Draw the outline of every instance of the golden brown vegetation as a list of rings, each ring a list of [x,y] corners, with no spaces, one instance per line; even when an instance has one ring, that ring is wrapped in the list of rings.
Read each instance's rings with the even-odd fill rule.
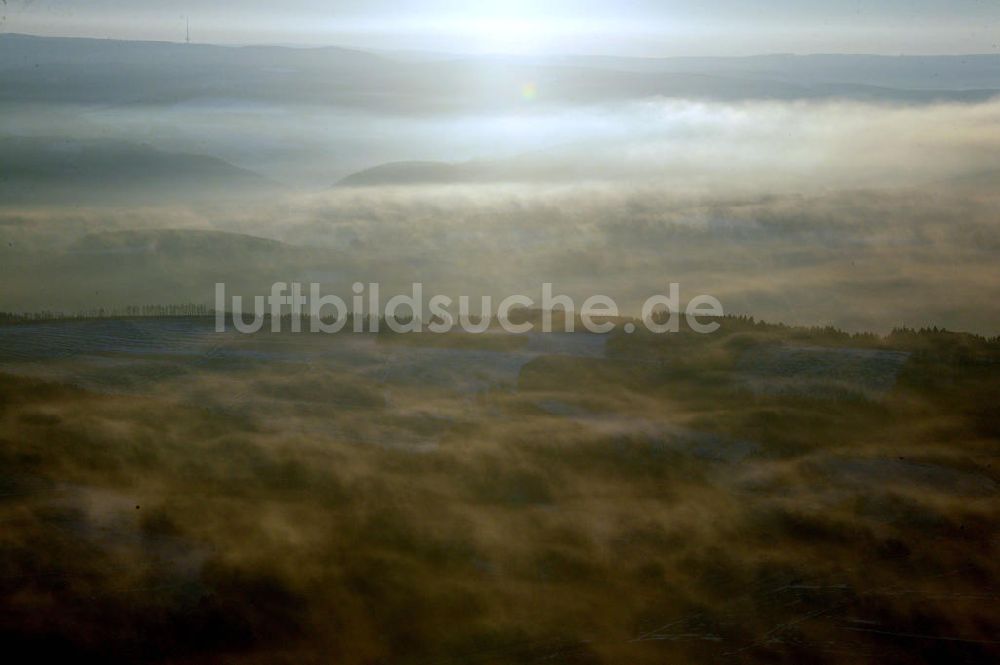
[[[717,335],[614,336],[604,358],[540,355],[521,367],[516,384],[463,394],[419,380],[392,384],[361,369],[257,360],[234,369],[211,364],[158,377],[140,393],[97,393],[49,381],[4,375],[0,381],[0,633],[8,646],[31,646],[37,654],[95,662],[359,663],[986,662],[997,659],[997,541],[998,345],[951,333],[899,331],[884,339],[770,326],[732,318]],[[881,395],[813,393],[808,389],[756,390],[746,379],[748,349],[791,347],[904,351],[909,354],[892,388]],[[308,343],[339,344],[339,336]]]

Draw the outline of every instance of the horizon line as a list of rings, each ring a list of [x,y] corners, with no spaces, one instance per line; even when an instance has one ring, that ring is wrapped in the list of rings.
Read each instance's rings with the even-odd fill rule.
[[[0,38],[9,37],[40,39],[110,42],[115,42],[238,49],[243,48],[273,48],[289,50],[315,50],[332,49],[377,55],[394,54],[414,54],[461,58],[480,58],[503,57],[525,59],[577,58],[587,57],[639,61],[713,59],[727,60],[778,57],[867,57],[893,59],[898,58],[946,58],[989,57],[1000,58],[1000,53],[991,52],[935,53],[884,53],[853,51],[849,52],[758,52],[739,55],[623,55],[604,53],[559,52],[555,53],[518,53],[501,51],[482,53],[428,50],[424,49],[383,49],[332,43],[302,44],[264,42],[228,43],[108,37],[85,35],[50,35],[30,33],[0,31]]]

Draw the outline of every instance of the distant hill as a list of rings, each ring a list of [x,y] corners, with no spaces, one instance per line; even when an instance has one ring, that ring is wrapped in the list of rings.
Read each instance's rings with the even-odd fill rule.
[[[210,230],[188,229],[138,229],[87,234],[68,248],[69,254],[122,254],[155,255],[165,258],[185,258],[195,256],[218,256],[244,258],[251,256],[267,255],[271,256],[281,253],[297,254],[300,250],[276,240],[237,233]]]
[[[535,104],[583,103],[661,97],[719,100],[840,98],[921,103],[939,100],[972,101],[990,98],[1000,90],[1000,56],[901,56],[893,59],[874,56],[762,56],[754,58],[689,58],[649,59],[578,56],[537,58],[512,57],[394,58],[343,48],[230,47],[151,42],[36,37],[0,34],[0,101],[94,104],[169,104],[207,98],[331,105],[386,111],[437,112],[515,107],[524,103],[520,93],[524,83],[534,83],[539,92]]]
[[[590,180],[605,180],[616,175],[630,178],[634,183],[637,177],[656,176],[646,167],[640,175],[629,168],[625,160],[606,158],[598,163],[591,159],[592,149],[587,142],[576,142],[493,160],[482,159],[459,162],[427,161],[404,161],[383,163],[351,174],[338,181],[334,186],[341,187],[391,186],[477,183],[481,184],[578,182]]]
[[[475,160],[462,162],[406,161],[385,163],[348,175],[335,184],[339,187],[396,186],[431,184],[495,183],[530,183],[567,181],[594,175],[588,163],[574,163],[569,156],[573,154],[568,150],[557,150],[521,155],[505,159],[491,160]]]
[[[468,162],[458,163],[427,161],[402,161],[386,163],[348,175],[337,183],[337,186],[361,186],[458,183],[503,179],[504,171],[500,165],[490,162]]]
[[[859,54],[768,54],[742,57],[677,57],[655,58],[600,56],[498,57],[506,62],[514,59],[527,63],[594,68],[615,71],[655,73],[684,73],[770,80],[805,86],[826,86],[851,85],[919,91],[935,90],[950,91],[1000,90],[1000,54],[890,56]]]
[[[430,184],[497,183],[537,183],[576,182],[592,179],[606,179],[623,167],[623,163],[613,163],[607,159],[598,164],[591,159],[592,149],[586,141],[559,145],[498,159],[478,159],[459,162],[431,161],[401,161],[384,163],[352,173],[335,183],[337,187],[396,186]]]
[[[7,203],[66,203],[177,202],[189,199],[241,197],[275,191],[279,185],[257,174],[211,156],[160,151],[147,145],[115,140],[83,140],[13,137],[0,138],[0,199]]]

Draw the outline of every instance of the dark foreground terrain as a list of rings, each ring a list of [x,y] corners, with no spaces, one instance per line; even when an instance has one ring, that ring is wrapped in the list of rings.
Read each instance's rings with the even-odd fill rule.
[[[885,338],[781,327],[730,317],[714,335],[391,336],[381,335],[217,335],[208,320],[175,318],[55,322],[0,326],[0,641],[6,649],[72,662],[261,663],[710,663],[714,662],[987,663],[1000,659],[998,453],[1000,449],[1000,342],[955,333],[899,330]]]

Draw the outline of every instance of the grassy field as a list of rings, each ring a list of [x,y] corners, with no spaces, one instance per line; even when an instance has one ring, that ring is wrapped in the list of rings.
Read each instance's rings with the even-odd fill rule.
[[[364,350],[323,356],[347,337],[262,335],[239,354],[174,357],[159,348],[137,355],[91,352],[104,383],[72,381],[75,356],[31,361],[7,356],[0,377],[0,630],[4,645],[74,662],[255,663],[708,663],[712,662],[985,663],[1000,659],[998,455],[1000,451],[1000,342],[943,331],[897,331],[886,337],[784,327],[731,317],[712,335],[612,335],[599,344],[533,349],[535,342],[366,335]]]

